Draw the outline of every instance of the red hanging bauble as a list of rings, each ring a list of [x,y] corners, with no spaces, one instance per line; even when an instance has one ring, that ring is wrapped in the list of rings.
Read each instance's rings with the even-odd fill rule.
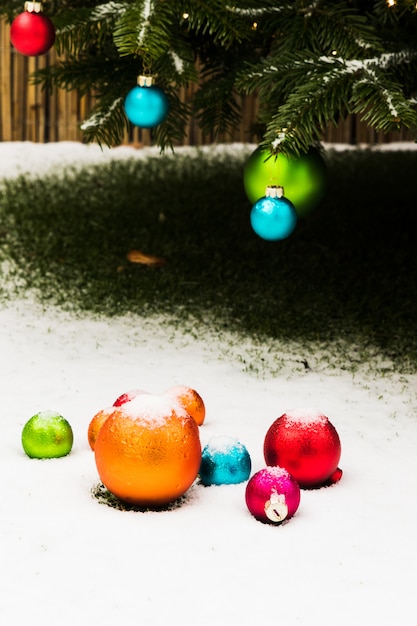
[[[55,28],[50,18],[42,13],[42,4],[39,2],[25,2],[25,11],[17,16],[11,24],[10,33],[10,39],[13,46],[22,54],[28,56],[36,56],[44,54],[51,48],[55,40]]]

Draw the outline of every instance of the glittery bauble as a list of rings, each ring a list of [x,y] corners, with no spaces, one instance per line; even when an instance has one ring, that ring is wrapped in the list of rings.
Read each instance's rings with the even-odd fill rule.
[[[91,420],[88,427],[87,436],[88,440],[91,450],[94,450],[96,440],[101,429],[103,425],[108,418],[114,411],[114,407],[106,407],[95,414]]]
[[[184,385],[177,385],[166,390],[164,394],[179,403],[196,422],[200,426],[203,424],[206,413],[205,405],[202,396],[194,389]]]
[[[274,421],[267,432],[264,442],[264,455],[267,465],[285,467],[297,481],[302,488],[314,488],[339,481],[343,472],[337,467],[341,454],[341,446],[339,436],[335,428],[326,416],[319,412],[309,409],[302,408],[287,412]]]
[[[169,104],[167,96],[161,88],[156,85],[146,86],[141,86],[137,85],[127,94],[124,105],[126,114],[131,123],[142,128],[151,128],[156,126],[163,122],[167,115],[169,110]]]
[[[252,208],[250,217],[252,228],[259,237],[269,241],[275,241],[284,239],[292,233],[297,223],[297,214],[293,204],[285,197],[278,198],[268,197],[261,197]]]
[[[199,428],[193,418],[178,405],[174,407],[168,399],[156,394],[144,393],[114,409],[102,426],[95,442],[94,452],[97,469],[102,482],[108,490],[121,500],[138,506],[156,508],[172,502],[184,494],[197,477],[201,461],[201,446],[199,436]]]
[[[64,417],[55,411],[46,410],[33,415],[26,423],[22,431],[21,439],[23,448],[28,457],[42,459],[57,458],[65,456],[70,453],[73,443],[73,432],[70,424]]]
[[[28,56],[36,56],[44,54],[51,48],[55,40],[55,28],[50,18],[42,13],[38,13],[29,11],[24,11],[15,18],[11,25],[10,32],[10,39],[13,46],[22,54]]]
[[[278,524],[292,517],[298,509],[300,501],[300,489],[298,484],[286,469],[277,466],[262,469],[253,475],[248,482],[245,495],[247,507],[254,517],[260,521],[270,523]]]
[[[233,438],[220,436],[211,439],[209,443],[203,448],[201,464],[199,472],[201,482],[205,485],[237,484],[245,481],[249,478],[251,469],[251,461],[250,456],[245,446],[237,440]]]
[[[327,184],[327,170],[326,165],[319,151],[312,146],[304,156],[289,158],[280,153],[276,156],[258,147],[250,156],[244,168],[244,187],[247,195],[252,204],[265,195],[265,188],[269,185],[279,185],[284,188],[286,198],[290,200],[295,207],[298,217],[303,217],[319,205],[325,196]]]

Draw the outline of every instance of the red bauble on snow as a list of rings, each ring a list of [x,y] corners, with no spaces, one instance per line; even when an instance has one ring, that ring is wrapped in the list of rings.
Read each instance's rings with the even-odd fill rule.
[[[25,11],[17,16],[11,24],[10,33],[10,39],[13,46],[22,54],[28,56],[36,56],[44,54],[51,48],[55,40],[55,28],[50,18],[42,13],[42,5],[38,2],[25,2]]]
[[[335,483],[342,477],[342,471],[337,467],[341,454],[341,445],[337,431],[326,416],[319,412],[309,409],[297,409],[286,413],[273,422],[266,435],[264,442],[264,455],[267,465],[284,467],[297,481],[302,488],[314,488]]]

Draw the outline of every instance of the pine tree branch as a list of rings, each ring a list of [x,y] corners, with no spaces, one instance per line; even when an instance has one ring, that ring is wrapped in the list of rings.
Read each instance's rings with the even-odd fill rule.
[[[266,112],[267,128],[263,144],[274,152],[279,151],[297,154],[306,150],[311,143],[320,139],[320,135],[329,123],[336,125],[340,118],[352,113],[362,113],[362,119],[378,130],[396,130],[401,126],[417,128],[417,111],[414,103],[404,95],[400,86],[389,78],[386,69],[396,62],[404,62],[404,57],[400,55],[383,55],[379,58],[346,61],[342,58],[322,57],[314,62],[298,63],[291,72],[293,80],[286,98],[272,117]],[[278,84],[286,68],[275,69]],[[304,81],[299,80],[304,76]]]
[[[171,109],[166,121],[151,134],[163,146],[172,146],[184,136],[186,122],[192,112],[206,135],[225,133],[239,125],[240,113],[236,94],[242,92],[258,94],[260,104],[259,122],[266,130],[263,144],[288,153],[306,149],[330,122],[335,124],[348,113],[358,114],[375,129],[387,131],[400,126],[416,129],[417,69],[417,8],[413,0],[398,0],[391,8],[385,0],[341,0],[337,2],[328,0],[194,0],[44,0],[44,9],[53,19],[57,31],[56,48],[61,57],[54,66],[35,73],[34,80],[50,90],[55,86],[69,90],[78,89],[81,95],[92,91],[99,101],[84,127],[87,138],[114,145],[129,126],[123,111],[123,98],[135,84],[138,74],[152,72],[170,99]],[[23,0],[2,0],[0,13],[11,18],[22,11]],[[178,88],[199,83],[199,88],[192,103],[180,103]]]
[[[100,46],[101,42],[111,38],[115,23],[119,15],[124,13],[128,6],[126,2],[117,2],[111,1],[92,8],[71,8],[62,13],[58,13],[54,18],[54,23],[56,31],[56,38],[55,47],[59,55],[74,55],[80,53],[84,49],[94,44]]]
[[[128,123],[123,106],[124,98],[119,96],[112,100],[110,96],[102,98],[86,120],[82,123],[80,127],[87,142],[95,141],[100,145],[104,144],[108,146],[119,145],[125,132],[128,128]]]

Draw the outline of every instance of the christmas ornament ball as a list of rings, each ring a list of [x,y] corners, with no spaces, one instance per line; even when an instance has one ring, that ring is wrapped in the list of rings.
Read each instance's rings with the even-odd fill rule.
[[[123,393],[117,397],[113,404],[114,407],[117,407],[123,405],[123,404],[132,400],[138,395],[144,393],[148,393],[140,389],[133,389]]]
[[[273,184],[281,185],[285,190],[285,195],[294,205],[298,217],[304,217],[321,203],[325,196],[327,184],[327,170],[325,162],[319,151],[312,146],[305,154],[298,157],[287,157],[280,153],[275,156],[258,146],[250,156],[244,167],[243,181],[246,194],[252,204],[264,196],[266,186]]]
[[[108,490],[121,500],[140,507],[151,508],[158,508],[176,500],[184,494],[196,479],[201,461],[201,446],[199,436],[199,427],[190,415],[161,395],[147,393],[143,393],[115,408],[102,426],[95,442],[94,452],[96,465],[101,481]]]
[[[95,414],[91,420],[88,427],[87,435],[88,441],[90,447],[94,452],[95,443],[98,436],[100,430],[104,423],[113,412],[115,407],[106,407]]]
[[[300,488],[297,482],[286,469],[276,466],[262,469],[253,475],[250,479],[246,487],[245,497],[247,506],[252,515],[261,522],[278,524],[292,517],[298,509],[300,501]]]
[[[50,18],[41,12],[24,11],[15,18],[10,27],[10,39],[13,46],[22,54],[28,56],[38,56],[46,53],[53,46],[55,39],[55,28]]]
[[[179,403],[196,422],[200,426],[202,425],[205,419],[206,411],[205,404],[201,395],[194,389],[185,385],[175,385],[164,392],[164,395]]]
[[[163,90],[157,85],[143,86],[137,85],[130,90],[125,99],[124,104],[126,115],[131,123],[141,128],[152,128],[163,122],[167,115],[169,110],[169,102],[167,97]]]
[[[301,488],[315,488],[336,482],[341,478],[342,472],[338,467],[341,454],[341,445],[339,436],[334,426],[325,415],[313,409],[299,408],[285,413],[275,420],[267,431],[264,441],[264,457],[268,466],[277,466],[284,467],[297,481]]]
[[[236,439],[229,437],[219,437],[213,437],[203,449],[200,469],[199,474],[202,484],[207,486],[212,485],[235,484],[241,483],[249,479],[251,468],[251,459],[248,451],[245,446]]]
[[[21,440],[24,451],[29,457],[41,459],[57,458],[65,456],[70,453],[73,443],[73,433],[72,428],[68,421],[60,414],[54,411],[48,410],[39,412],[31,417],[26,423],[23,428],[21,436]]]
[[[297,214],[293,205],[286,197],[276,197],[264,196],[258,200],[252,208],[250,216],[251,225],[255,233],[264,240],[273,241],[277,241],[287,238],[293,231],[297,222]]]

